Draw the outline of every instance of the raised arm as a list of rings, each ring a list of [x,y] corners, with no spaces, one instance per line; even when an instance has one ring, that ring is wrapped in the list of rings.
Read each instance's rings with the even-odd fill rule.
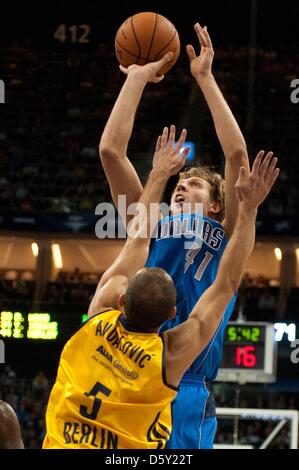
[[[91,316],[97,313],[106,307],[119,308],[118,302],[120,295],[125,292],[130,278],[140,269],[144,266],[148,256],[151,229],[155,224],[153,218],[158,219],[159,215],[158,206],[154,212],[152,204],[159,204],[169,177],[176,174],[183,168],[189,149],[185,148],[182,153],[180,153],[186,138],[186,131],[183,129],[175,149],[173,145],[175,141],[175,127],[172,125],[169,133],[168,128],[164,128],[162,135],[158,138],[153,161],[153,168],[137,205],[135,215],[129,227],[127,240],[124,247],[117,258],[112,265],[103,275],[99,283],[95,294],[89,307],[88,315]]]
[[[280,171],[275,168],[277,160],[270,151],[262,161],[264,152],[260,151],[253,164],[251,175],[245,167],[241,167],[239,177],[236,186],[236,190],[238,195],[239,207],[236,225],[231,238],[223,254],[215,281],[205,292],[198,301],[186,322],[164,334],[167,346],[167,381],[174,385],[178,384],[182,375],[211,340],[217,329],[222,319],[224,311],[232,297],[239,287],[245,264],[254,247],[255,235],[255,224],[258,206],[265,199],[272,187]]]
[[[116,101],[102,135],[99,147],[101,162],[109,184],[114,203],[118,208],[118,195],[126,195],[127,206],[138,201],[142,191],[142,185],[135,169],[127,156],[127,148],[132,131],[136,112],[138,106],[143,92],[147,83],[152,82],[158,83],[163,79],[163,75],[157,77],[157,74],[163,65],[171,59],[173,53],[168,53],[159,61],[142,66],[134,65],[127,68],[120,66],[121,70],[128,76]],[[126,213],[120,214],[124,222],[128,222],[129,218]]]
[[[200,55],[197,57],[193,46],[187,44],[187,53],[189,57],[191,72],[202,91],[211,112],[217,135],[226,159],[225,168],[225,219],[223,223],[226,232],[229,238],[233,231],[236,222],[238,209],[238,202],[236,194],[235,187],[239,174],[239,170],[242,165],[249,170],[249,163],[246,145],[244,138],[236,120],[215,80],[212,71],[212,66],[214,54],[213,46],[208,32],[206,27],[202,28],[198,23],[194,27],[200,43],[201,49]]]

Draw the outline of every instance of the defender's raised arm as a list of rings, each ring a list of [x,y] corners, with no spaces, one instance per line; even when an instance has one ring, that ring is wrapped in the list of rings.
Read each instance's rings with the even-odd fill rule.
[[[239,205],[237,222],[232,236],[223,254],[215,281],[203,294],[193,309],[187,321],[164,334],[168,347],[167,359],[168,369],[167,381],[173,385],[177,385],[182,375],[193,362],[202,350],[206,347],[218,328],[227,305],[232,297],[239,287],[244,269],[245,264],[253,249],[255,238],[255,225],[258,206],[264,201],[278,177],[279,171],[276,167],[277,158],[273,158],[273,153],[269,152],[263,160],[264,151],[260,151],[254,162],[251,173],[245,167],[241,167],[236,189]]]
[[[155,220],[152,220],[151,216],[158,218],[159,214],[158,208],[151,214],[151,204],[159,204],[169,177],[178,173],[183,167],[190,148],[186,148],[181,152],[184,143],[186,138],[186,131],[183,130],[176,146],[174,148],[175,136],[175,127],[171,125],[170,132],[166,126],[157,141],[156,149],[153,160],[153,167],[135,210],[135,215],[128,228],[128,237],[125,245],[117,258],[109,269],[103,274],[89,308],[88,315],[91,316],[99,312],[102,307],[119,307],[118,301],[121,294],[125,292],[130,278],[135,275],[138,270],[144,267],[149,251],[149,244],[151,233],[151,229],[155,224]]]

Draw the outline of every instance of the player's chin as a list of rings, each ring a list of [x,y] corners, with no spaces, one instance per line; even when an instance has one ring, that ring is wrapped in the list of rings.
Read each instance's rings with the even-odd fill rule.
[[[181,201],[181,203],[173,203],[171,206],[171,211],[172,215],[180,214],[180,213],[184,212],[184,205]]]

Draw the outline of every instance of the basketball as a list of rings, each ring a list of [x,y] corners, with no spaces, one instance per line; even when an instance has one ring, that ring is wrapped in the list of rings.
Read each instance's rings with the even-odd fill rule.
[[[121,25],[117,32],[115,39],[115,48],[117,59],[123,66],[127,67],[133,64],[144,65],[149,62],[153,62],[161,59],[169,51],[173,52],[173,59],[164,65],[160,71],[161,74],[165,74],[174,65],[178,58],[180,51],[180,41],[178,33],[174,25],[165,17],[159,14],[150,12],[141,12],[130,17]]]

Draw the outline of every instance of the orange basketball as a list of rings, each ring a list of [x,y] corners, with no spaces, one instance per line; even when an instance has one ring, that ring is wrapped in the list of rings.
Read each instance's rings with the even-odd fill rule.
[[[126,67],[132,64],[136,64],[141,65],[161,59],[166,52],[173,51],[173,59],[164,65],[160,72],[164,74],[175,64],[180,52],[180,41],[178,33],[174,25],[166,18],[160,14],[149,12],[143,12],[134,15],[127,19],[120,27],[117,32],[115,39],[115,47],[117,59],[122,65]]]

